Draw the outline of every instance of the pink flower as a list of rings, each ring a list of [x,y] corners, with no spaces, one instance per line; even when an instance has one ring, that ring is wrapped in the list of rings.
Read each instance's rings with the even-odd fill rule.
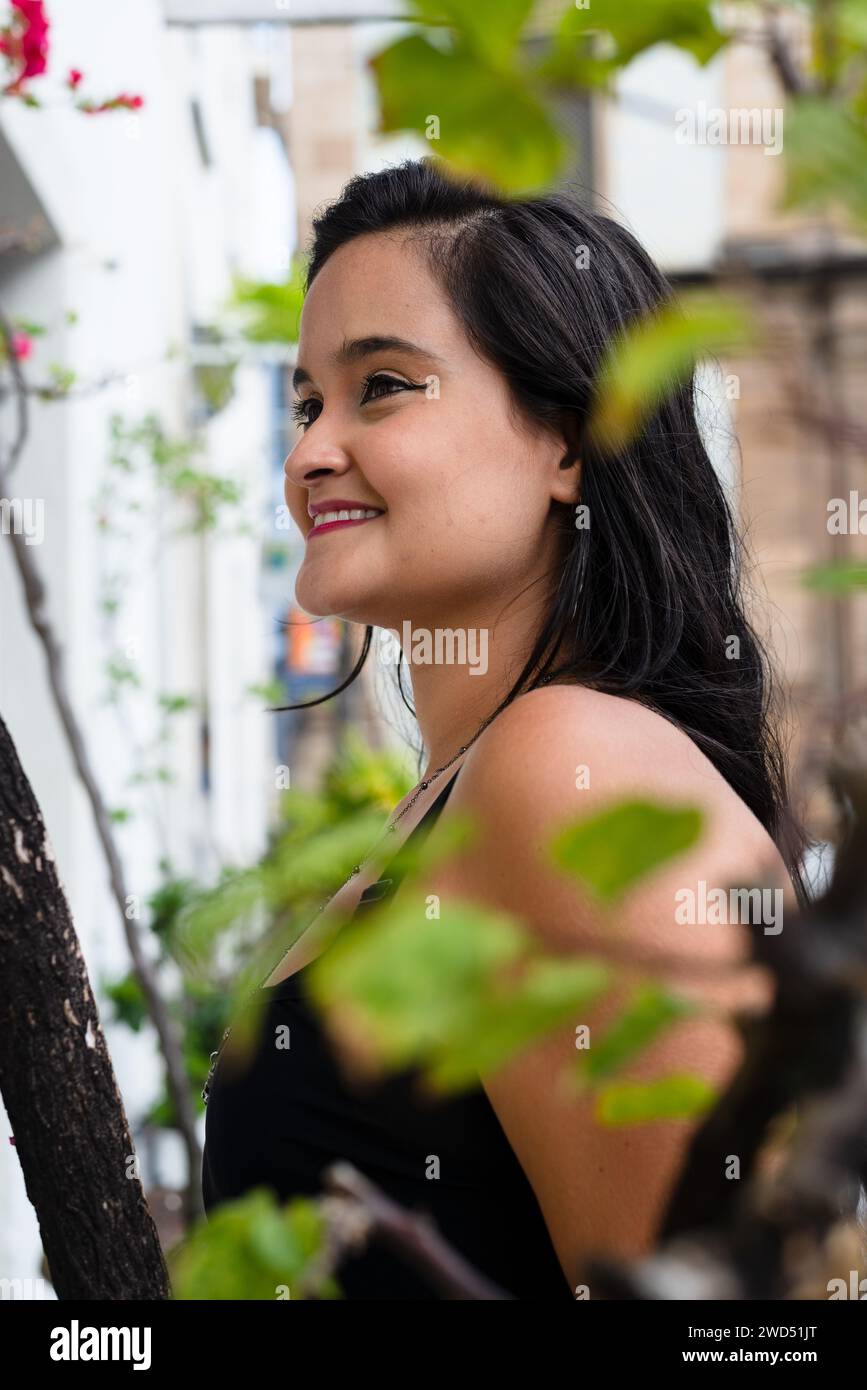
[[[31,357],[33,350],[33,345],[32,340],[26,333],[15,331],[12,334],[12,349],[14,357],[21,361],[26,360]]]
[[[7,94],[16,95],[21,92],[23,83],[30,78],[44,73],[47,67],[49,22],[44,10],[44,0],[12,0],[14,13],[12,23],[5,32],[0,49],[17,69],[11,82],[5,89]]]
[[[86,114],[97,114],[122,108],[132,110],[139,110],[144,104],[144,98],[139,95],[133,95],[125,93],[121,93],[114,97],[98,104],[88,100],[80,103],[78,108]]]
[[[84,73],[74,68],[69,70],[68,79],[68,86],[74,91],[82,81]]]

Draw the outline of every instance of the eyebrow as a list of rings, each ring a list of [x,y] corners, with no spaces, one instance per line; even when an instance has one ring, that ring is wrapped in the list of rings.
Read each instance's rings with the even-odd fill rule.
[[[383,350],[398,351],[417,358],[422,358],[439,363],[440,359],[428,349],[396,336],[382,335],[373,335],[345,342],[329,357],[330,362],[338,366],[350,365]],[[301,384],[312,382],[312,377],[303,367],[297,366],[293,374],[293,387],[296,391]]]

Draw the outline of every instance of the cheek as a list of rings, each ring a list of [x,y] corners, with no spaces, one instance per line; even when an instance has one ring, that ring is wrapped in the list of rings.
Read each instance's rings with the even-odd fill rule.
[[[293,519],[302,531],[306,529],[306,523],[309,518],[307,513],[308,495],[306,491],[293,484],[288,478],[284,478],[284,497],[286,505]]]

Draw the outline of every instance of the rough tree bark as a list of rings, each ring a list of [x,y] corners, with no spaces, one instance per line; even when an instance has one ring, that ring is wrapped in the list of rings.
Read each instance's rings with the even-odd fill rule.
[[[169,1298],[169,1281],[157,1234],[134,1163],[134,1149],[84,961],[38,805],[5,724],[0,717],[0,1089],[11,1123],[28,1195],[36,1211],[53,1285],[59,1299],[129,1300]]]

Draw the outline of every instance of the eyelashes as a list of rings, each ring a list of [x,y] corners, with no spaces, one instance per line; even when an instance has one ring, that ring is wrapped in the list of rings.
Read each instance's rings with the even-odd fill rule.
[[[372,400],[384,399],[402,390],[408,391],[424,389],[424,385],[404,381],[382,372],[373,372],[364,377],[362,384],[363,389],[360,404],[363,405]],[[318,414],[311,419],[308,412],[311,406],[318,406],[321,414],[322,402],[311,397],[293,402],[291,409],[293,420],[305,430],[315,423]]]

